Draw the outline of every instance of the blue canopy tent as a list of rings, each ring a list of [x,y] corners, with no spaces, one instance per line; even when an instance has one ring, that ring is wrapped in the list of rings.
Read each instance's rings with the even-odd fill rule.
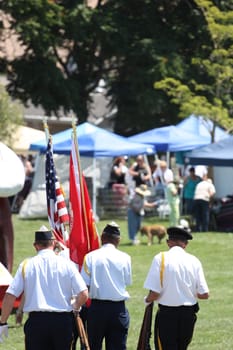
[[[164,127],[157,128],[140,133],[130,137],[127,139],[133,142],[139,142],[146,143],[152,146],[156,147],[156,151],[174,152],[191,150],[198,147],[205,145],[209,143],[205,138],[180,129],[175,126],[166,126]]]
[[[212,166],[216,166],[233,167],[233,136],[229,136],[215,143],[210,144],[206,146],[192,151],[185,154],[190,164],[195,165],[200,164]]]
[[[88,157],[111,157],[123,155],[127,155],[130,156],[140,154],[151,154],[155,153],[155,148],[146,144],[138,143],[136,144],[131,142],[127,138],[101,128],[87,122],[85,122],[77,126],[76,130],[80,155]],[[72,128],[69,129],[53,135],[52,134],[53,148],[54,153],[63,154],[70,154],[71,148],[71,140]],[[45,140],[46,139],[30,144],[30,150],[37,151],[45,154],[47,146]]]
[[[212,140],[211,139],[211,133],[213,129],[213,125],[214,126],[212,121],[201,116],[190,115],[190,116],[186,118],[176,125],[177,128],[182,131],[191,133],[192,134],[205,139],[206,141],[206,145],[210,144]],[[228,137],[228,133],[218,126],[216,126],[215,129],[215,133],[214,137],[216,142],[225,138]],[[177,152],[176,155],[177,162],[181,164],[184,164],[185,160],[185,152]],[[200,147],[202,146],[201,144]],[[191,148],[190,151],[192,150]],[[187,151],[189,150],[184,150]]]
[[[93,158],[93,168],[96,169],[96,158],[99,157],[131,156],[142,154],[155,154],[155,148],[147,144],[137,143],[137,144],[130,141],[125,137],[121,136],[86,122],[77,126],[76,129],[80,156]],[[71,150],[71,137],[73,129],[69,129],[52,135],[53,152],[58,154],[69,155]],[[45,154],[47,147],[45,138],[30,145],[30,150],[37,151]],[[96,173],[94,170],[93,185],[93,210],[96,215]]]
[[[209,142],[207,143],[211,143],[211,132],[213,128],[213,123],[211,120],[204,118],[200,116],[191,115],[176,125],[177,128],[182,130],[204,138]],[[215,142],[216,142],[224,138],[228,137],[228,135],[223,129],[218,126],[216,126],[215,131]]]

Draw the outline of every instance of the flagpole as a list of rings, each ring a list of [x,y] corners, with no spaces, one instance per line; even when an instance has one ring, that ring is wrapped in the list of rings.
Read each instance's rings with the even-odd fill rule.
[[[46,143],[47,145],[50,135],[49,128],[47,123],[47,119],[45,116],[43,119],[43,125],[45,133],[46,139]]]
[[[72,125],[73,132],[72,134],[74,142],[78,169],[80,182],[81,204],[82,203],[84,218],[84,222],[87,241],[88,251],[90,251],[90,240],[88,232],[88,223],[86,209],[84,196],[83,183],[81,166],[79,150],[78,146],[78,142],[76,128],[76,121],[74,117],[73,116]]]
[[[93,190],[93,194],[92,198],[93,202],[93,210],[95,219],[98,220],[96,209],[97,205],[96,204],[97,191],[96,184],[96,159],[97,158],[93,157],[93,178],[92,176],[93,182],[92,186]]]

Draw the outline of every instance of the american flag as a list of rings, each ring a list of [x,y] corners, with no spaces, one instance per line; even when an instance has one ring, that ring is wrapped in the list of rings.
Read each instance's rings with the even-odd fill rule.
[[[68,238],[67,233],[65,229],[65,224],[69,222],[69,217],[68,212],[65,201],[63,191],[57,177],[53,157],[51,138],[49,138],[46,154],[46,187],[47,205],[48,217],[50,226],[55,232],[56,237],[65,243]]]

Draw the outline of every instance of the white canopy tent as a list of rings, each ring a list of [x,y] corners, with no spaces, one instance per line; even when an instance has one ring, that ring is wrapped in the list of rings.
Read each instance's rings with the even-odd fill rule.
[[[31,143],[34,142],[41,140],[44,136],[44,131],[21,125],[17,129],[14,135],[13,136],[13,141],[11,145],[11,148],[18,154],[24,154],[24,155],[28,153],[29,149]]]

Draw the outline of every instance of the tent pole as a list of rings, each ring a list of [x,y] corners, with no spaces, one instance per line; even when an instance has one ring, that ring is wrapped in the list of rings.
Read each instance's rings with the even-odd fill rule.
[[[97,219],[96,206],[96,195],[97,197],[96,190],[97,192],[96,183],[96,159],[97,158],[93,157],[93,182],[92,186],[93,190],[92,198],[93,206],[93,211],[94,217],[97,221],[98,217]]]
[[[148,157],[145,153],[144,155],[144,160],[147,166],[150,168],[149,161],[148,162]],[[149,181],[151,187],[153,187],[153,182],[152,175]]]
[[[168,150],[166,153],[166,158],[167,164],[169,168],[171,167],[170,160],[170,153]]]

